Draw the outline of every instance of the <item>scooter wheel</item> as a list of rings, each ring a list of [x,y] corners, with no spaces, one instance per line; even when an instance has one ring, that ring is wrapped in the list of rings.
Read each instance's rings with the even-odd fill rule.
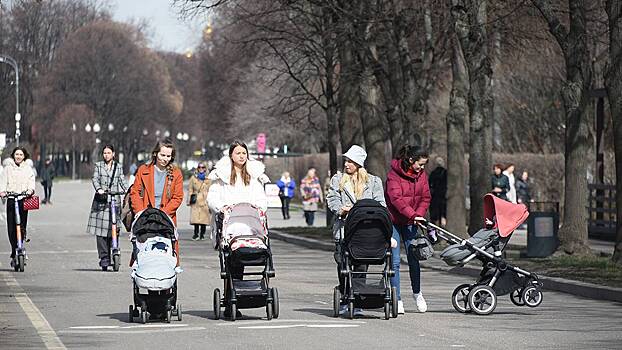
[[[24,255],[18,255],[17,259],[17,263],[18,271],[20,272],[24,272],[25,261],[24,257],[25,259]]]
[[[120,263],[120,255],[114,255],[113,258],[113,269],[115,272],[119,271]]]

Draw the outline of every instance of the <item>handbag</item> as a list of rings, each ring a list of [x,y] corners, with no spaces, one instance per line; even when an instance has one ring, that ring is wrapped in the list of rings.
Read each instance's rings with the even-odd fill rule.
[[[191,194],[189,200],[189,204],[192,204],[190,205],[196,204],[197,200],[197,194]]]
[[[434,253],[434,249],[431,242],[427,237],[423,235],[418,235],[415,239],[410,246],[410,249],[412,249],[413,254],[417,260],[421,261],[426,260],[432,257]]]
[[[94,201],[100,204],[106,204],[108,200],[108,195],[105,193],[101,194],[96,192],[94,196]],[[114,181],[114,178],[116,173],[117,163],[115,162],[110,182],[108,186],[108,190],[109,189],[111,188]]]
[[[23,199],[23,208],[28,211],[30,210],[34,210],[39,209],[40,202],[39,198],[40,197],[36,195],[32,195]]]

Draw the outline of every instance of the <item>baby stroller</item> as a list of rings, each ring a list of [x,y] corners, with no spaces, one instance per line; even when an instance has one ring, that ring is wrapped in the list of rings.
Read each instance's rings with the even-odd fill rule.
[[[134,261],[131,274],[133,282],[133,305],[129,305],[129,321],[133,323],[134,317],[140,317],[142,323],[146,323],[148,318],[160,318],[169,323],[174,314],[180,322],[182,318],[181,305],[177,304],[177,273],[176,269],[177,257],[174,249],[177,239],[177,231],[170,217],[160,210],[153,208],[147,208],[138,214],[133,223],[131,239],[135,248],[133,254]]]
[[[223,216],[221,221],[216,224],[216,240],[218,244],[220,267],[220,275],[224,282],[224,296],[221,297],[221,292],[218,288],[214,290],[213,299],[213,307],[215,319],[221,319],[221,307],[225,307],[225,311],[232,321],[236,321],[236,314],[239,309],[266,307],[267,319],[278,318],[279,310],[278,289],[270,287],[270,278],[275,276],[265,215],[257,208],[247,203],[241,203],[231,207]],[[245,271],[245,267],[263,267],[262,271]],[[243,276],[255,276],[254,279],[245,280]]]
[[[334,317],[338,317],[340,304],[348,304],[348,316],[351,320],[354,316],[354,308],[371,309],[384,308],[384,316],[386,320],[392,316],[397,318],[397,297],[396,288],[390,286],[390,278],[395,273],[391,269],[391,248],[392,224],[387,209],[378,202],[371,199],[363,199],[356,202],[349,212],[344,224],[342,236],[338,244],[339,273],[345,279],[343,295],[337,285],[334,289],[333,307]],[[354,265],[383,265],[382,271],[376,272],[364,272],[354,271]],[[368,276],[381,276],[375,280],[369,280]]]
[[[536,274],[521,269],[506,262],[503,257],[503,250],[507,244],[513,232],[529,215],[526,206],[522,204],[514,204],[496,197],[488,193],[484,198],[484,213],[486,226],[468,239],[463,239],[429,222],[421,224],[429,233],[435,231],[438,236],[452,244],[441,252],[441,259],[450,266],[463,266],[471,260],[476,259],[482,262],[483,266],[479,279],[473,284],[461,284],[452,292],[452,306],[461,313],[473,312],[480,315],[486,315],[492,313],[496,307],[498,296],[510,294],[511,302],[518,306],[538,307],[544,298],[541,291],[542,285]]]

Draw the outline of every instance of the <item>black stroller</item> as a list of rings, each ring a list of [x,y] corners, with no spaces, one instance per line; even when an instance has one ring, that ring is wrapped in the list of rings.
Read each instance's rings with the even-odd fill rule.
[[[149,317],[163,319],[168,323],[174,315],[181,322],[182,316],[181,305],[177,304],[177,271],[176,267],[177,259],[175,248],[177,237],[176,229],[170,217],[160,210],[152,208],[147,208],[138,214],[132,226],[132,241],[134,248],[132,256],[135,262],[132,267],[133,293],[134,304],[129,306],[129,321],[133,322],[134,317],[140,317],[142,323],[146,323]]]
[[[440,255],[441,259],[450,266],[462,266],[475,259],[479,260],[483,267],[478,280],[473,284],[463,284],[456,287],[452,294],[452,305],[458,311],[464,313],[473,312],[480,315],[486,315],[492,313],[496,307],[498,296],[509,294],[513,304],[520,306],[536,307],[541,304],[543,297],[541,290],[542,285],[536,274],[524,270],[510,264],[503,258],[503,250],[507,244],[513,232],[529,215],[526,206],[522,204],[515,204],[498,198],[488,193],[484,198],[484,213],[486,226],[468,239],[461,238],[431,223],[420,224],[429,232],[433,231],[441,238],[451,243]]]
[[[339,269],[340,276],[345,279],[343,295],[337,285],[334,289],[333,307],[334,317],[339,317],[339,308],[342,303],[348,305],[348,315],[351,320],[354,316],[354,308],[371,309],[384,308],[384,316],[386,320],[392,316],[397,318],[397,309],[398,305],[396,288],[390,286],[390,278],[394,273],[391,269],[391,248],[392,226],[388,210],[375,200],[363,199],[356,202],[349,212],[344,225],[343,232],[338,248]],[[372,272],[366,271],[362,272],[354,271],[354,265],[383,265],[382,271]],[[371,280],[367,277],[380,276],[380,279]]]
[[[241,203],[231,207],[222,217],[217,220],[215,238],[219,252],[220,268],[220,275],[224,282],[224,297],[221,297],[221,292],[218,288],[214,290],[213,301],[213,307],[215,319],[221,319],[221,308],[224,307],[231,320],[235,322],[237,310],[242,309],[265,307],[268,321],[279,316],[279,301],[277,288],[270,287],[270,278],[275,276],[265,215],[257,208],[247,203]],[[245,267],[262,267],[262,271],[245,271]],[[257,278],[245,280],[244,276],[254,276]]]

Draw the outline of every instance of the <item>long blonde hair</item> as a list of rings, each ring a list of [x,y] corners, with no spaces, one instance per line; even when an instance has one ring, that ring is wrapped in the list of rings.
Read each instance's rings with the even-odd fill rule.
[[[354,188],[354,194],[357,200],[362,198],[365,186],[369,178],[368,173],[365,168],[359,167],[355,173],[351,175],[346,173],[344,169],[342,178],[339,183],[339,188],[343,192],[345,184],[349,182],[352,183],[352,187]]]

